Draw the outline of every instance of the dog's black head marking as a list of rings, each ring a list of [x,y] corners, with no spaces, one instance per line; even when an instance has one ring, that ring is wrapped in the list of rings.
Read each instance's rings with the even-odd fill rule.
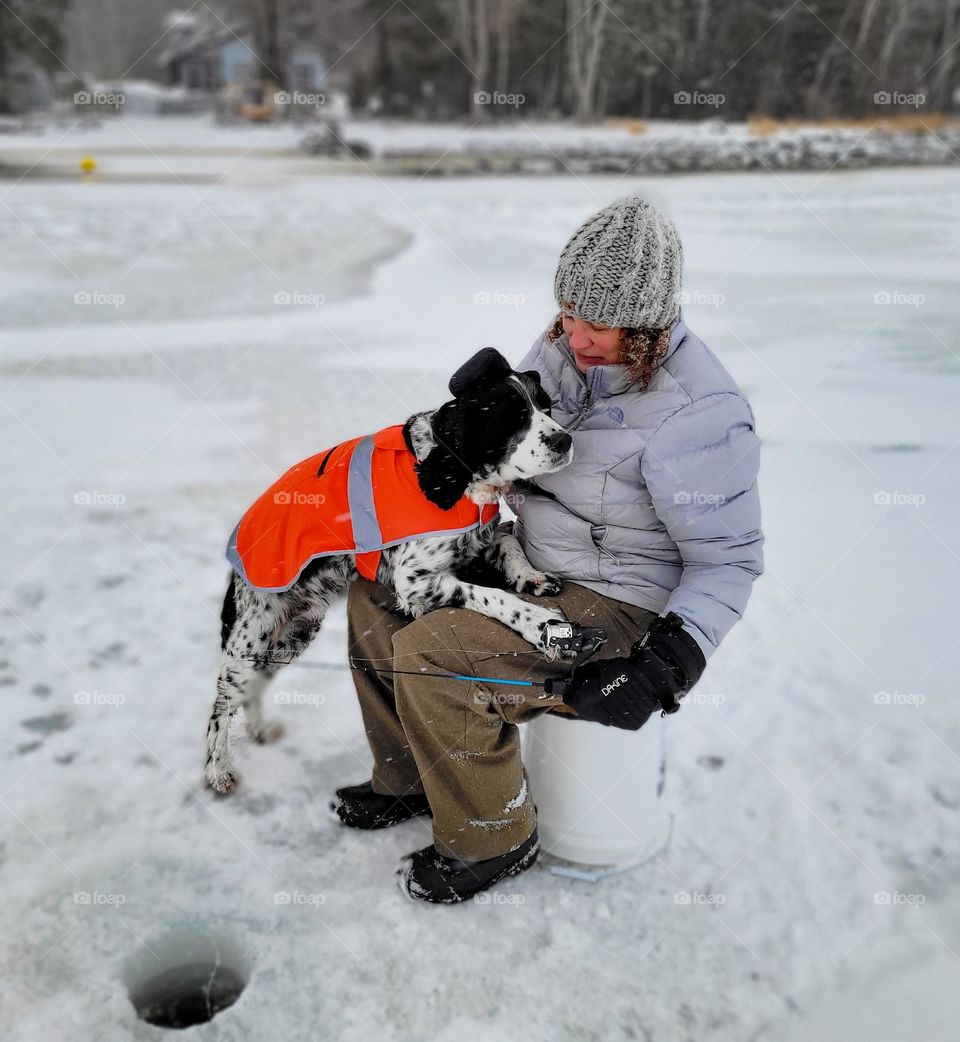
[[[425,440],[430,447],[428,453],[417,465],[418,480],[425,496],[443,509],[450,509],[473,482],[481,482],[500,473],[524,438],[530,436],[539,411],[548,414],[551,403],[536,371],[515,372],[503,356],[493,348],[485,348],[474,356],[455,373],[448,386],[455,397],[431,415],[428,440],[411,429],[416,418],[409,419],[404,432],[411,448],[419,441],[423,450]]]

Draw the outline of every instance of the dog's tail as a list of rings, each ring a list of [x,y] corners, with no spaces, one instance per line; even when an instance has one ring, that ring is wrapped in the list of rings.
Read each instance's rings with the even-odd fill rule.
[[[225,649],[228,640],[235,624],[237,615],[237,609],[235,595],[236,574],[232,572],[224,600],[221,615],[221,650]]]

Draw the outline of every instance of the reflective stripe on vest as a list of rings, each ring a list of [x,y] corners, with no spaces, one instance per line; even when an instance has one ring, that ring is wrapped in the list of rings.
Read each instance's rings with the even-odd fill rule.
[[[352,522],[355,548],[358,553],[376,550],[382,547],[381,531],[375,507],[372,483],[372,461],[374,445],[373,435],[368,435],[359,441],[353,451],[349,466],[347,495]]]

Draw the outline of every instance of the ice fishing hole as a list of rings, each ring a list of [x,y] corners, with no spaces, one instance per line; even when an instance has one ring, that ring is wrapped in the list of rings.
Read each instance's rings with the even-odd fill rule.
[[[238,944],[209,925],[191,925],[176,928],[143,946],[129,961],[124,974],[130,1000],[139,1019],[156,1026],[174,1029],[183,1029],[209,1021],[236,1002],[247,984],[251,969]]]

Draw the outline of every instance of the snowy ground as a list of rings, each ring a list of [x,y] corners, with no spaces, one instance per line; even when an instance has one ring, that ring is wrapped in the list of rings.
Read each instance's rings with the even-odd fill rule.
[[[0,1037],[9,1040],[165,1037],[134,1018],[125,983],[164,952],[172,928],[196,929],[248,980],[240,1001],[189,1036],[199,1039],[570,1040],[945,1040],[956,1036],[960,939],[960,724],[956,710],[958,538],[958,215],[950,170],[821,175],[427,181],[296,177],[267,163],[233,168],[219,185],[163,184],[0,183],[4,256],[0,268],[0,446],[8,511],[0,552],[3,571],[0,894]],[[686,317],[748,391],[763,440],[762,489],[768,570],[700,686],[708,698],[672,717],[670,778],[679,812],[670,854],[638,872],[594,886],[535,870],[500,888],[501,901],[430,909],[403,900],[392,879],[397,859],[431,839],[423,820],[367,836],[337,827],[324,810],[333,787],[368,777],[369,757],[348,675],[288,674],[287,686],[316,697],[278,707],[289,733],[279,745],[241,752],[244,787],[222,801],[200,788],[201,741],[217,663],[217,614],[226,576],[222,546],[241,509],[291,460],[441,401],[451,369],[486,342],[518,359],[550,318],[553,265],[565,237],[584,215],[628,190],[646,193],[676,217],[688,256]],[[344,658],[343,605],[330,616],[310,658]]]

